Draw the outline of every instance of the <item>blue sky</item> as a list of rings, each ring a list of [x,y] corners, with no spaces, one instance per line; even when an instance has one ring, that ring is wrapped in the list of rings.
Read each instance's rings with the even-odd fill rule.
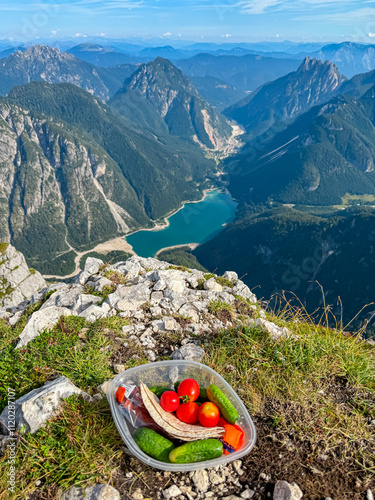
[[[54,38],[75,37],[79,40],[91,36],[99,36],[117,38],[142,37],[149,38],[153,37],[174,40],[232,41],[281,40],[285,39],[300,40],[338,40],[349,39],[375,43],[375,0],[209,0],[43,0],[34,2],[29,0],[0,0],[0,36],[21,40],[27,40],[50,37]]]

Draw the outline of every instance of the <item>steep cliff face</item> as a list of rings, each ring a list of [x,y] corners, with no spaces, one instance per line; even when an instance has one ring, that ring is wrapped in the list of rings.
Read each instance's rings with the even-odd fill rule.
[[[336,66],[328,61],[324,62],[307,57],[297,70],[279,79],[264,85],[244,99],[226,110],[225,114],[244,126],[252,136],[261,134],[278,122],[287,122],[294,119],[301,114],[305,112],[313,106],[327,101],[338,92],[341,86],[347,79],[340,73]]]
[[[18,51],[0,60],[0,94],[5,95],[15,86],[22,85],[35,81],[45,81],[51,83],[70,83],[78,86],[104,100],[108,100],[121,86],[125,77],[132,71],[125,67],[122,73],[120,69],[113,70],[97,67],[87,62],[77,59],[74,55],[59,51],[58,49],[40,45],[36,45],[22,52]]]
[[[33,260],[33,265],[50,258],[60,252],[68,252],[73,247],[78,248],[111,236],[124,233],[147,219],[133,189],[121,173],[120,168],[107,153],[81,132],[63,123],[35,115],[15,105],[0,101],[0,222],[0,238],[13,243]]]
[[[196,89],[189,79],[169,61],[159,57],[155,61],[143,65],[130,77],[126,80],[123,87],[110,102],[115,107],[125,116],[146,126],[150,126],[150,114],[153,119],[154,128],[188,140],[193,140],[209,148],[221,149],[231,135],[231,127],[223,116],[219,115],[208,103],[201,98]],[[134,105],[135,101],[140,112],[134,114]]]
[[[17,306],[24,301],[31,298],[37,292],[47,286],[39,272],[28,268],[23,254],[19,252],[12,246],[6,243],[0,243],[0,318],[2,309],[8,309]]]

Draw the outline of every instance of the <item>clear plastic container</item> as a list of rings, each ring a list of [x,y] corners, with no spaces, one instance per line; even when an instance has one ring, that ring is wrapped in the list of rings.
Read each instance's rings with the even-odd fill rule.
[[[177,360],[172,360],[146,364],[125,371],[116,376],[111,382],[107,396],[115,424],[122,438],[130,452],[145,464],[158,469],[170,471],[189,471],[219,466],[240,458],[248,454],[254,446],[256,441],[256,430],[252,420],[245,406],[232,388],[223,378],[212,369],[205,365],[193,361]],[[231,401],[239,413],[239,423],[245,434],[244,445],[238,450],[228,455],[223,455],[216,459],[200,462],[185,464],[172,464],[161,462],[145,454],[137,445],[132,436],[135,430],[125,418],[115,398],[115,394],[118,387],[125,384],[138,385],[142,380],[147,386],[164,385],[173,388],[174,383],[185,378],[194,378],[200,386],[207,387],[211,384],[217,385]]]

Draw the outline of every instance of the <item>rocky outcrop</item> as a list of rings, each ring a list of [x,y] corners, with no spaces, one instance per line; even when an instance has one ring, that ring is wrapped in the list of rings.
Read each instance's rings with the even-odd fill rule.
[[[12,245],[5,243],[0,243],[0,312],[9,309],[16,308],[21,303],[28,300],[37,292],[47,286],[45,281],[39,272],[29,268],[22,253],[18,252]]]
[[[45,426],[46,422],[61,411],[61,404],[63,400],[75,394],[81,396],[85,399],[91,401],[90,396],[78,388],[66,377],[60,377],[55,380],[47,382],[44,386],[40,387],[21,397],[12,404],[12,408],[6,407],[0,415],[0,419],[1,423],[10,422],[9,413],[12,412],[12,423],[14,419],[14,430],[25,432],[35,433],[39,429]],[[6,434],[9,430],[3,426],[3,430]]]
[[[150,361],[156,361],[154,333],[181,331],[180,322],[185,322],[186,330],[194,334],[200,334],[235,326],[241,313],[238,303],[244,301],[249,309],[247,323],[268,333],[274,341],[293,335],[290,331],[265,319],[265,313],[257,303],[256,297],[244,283],[233,273],[226,272],[223,277],[189,269],[183,270],[176,268],[168,263],[151,258],[144,258],[134,255],[126,261],[107,266],[99,259],[88,258],[84,269],[73,284],[60,283],[45,289],[50,295],[40,308],[30,316],[18,340],[17,348],[22,348],[43,332],[54,327],[62,316],[80,316],[91,322],[116,315],[138,321],[123,328],[123,334],[128,335],[140,345],[147,348],[146,353]],[[172,354],[172,359],[187,359],[200,361],[204,354],[203,348],[188,340]],[[27,305],[26,303],[8,318],[11,323],[18,321]],[[109,292],[102,299],[100,295],[106,286]]]
[[[68,309],[69,308],[52,306],[33,313],[21,334],[16,347],[19,348],[24,347],[41,333],[55,325],[62,316],[69,316],[75,313]]]

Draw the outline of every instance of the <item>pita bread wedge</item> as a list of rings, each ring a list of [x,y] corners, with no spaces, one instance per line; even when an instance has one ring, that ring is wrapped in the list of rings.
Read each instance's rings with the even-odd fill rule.
[[[140,386],[143,403],[156,423],[174,438],[186,441],[192,441],[200,439],[213,438],[219,438],[223,436],[225,431],[223,427],[204,428],[197,425],[193,425],[187,424],[181,421],[173,414],[165,411],[155,399],[153,394],[144,383],[141,382]]]

